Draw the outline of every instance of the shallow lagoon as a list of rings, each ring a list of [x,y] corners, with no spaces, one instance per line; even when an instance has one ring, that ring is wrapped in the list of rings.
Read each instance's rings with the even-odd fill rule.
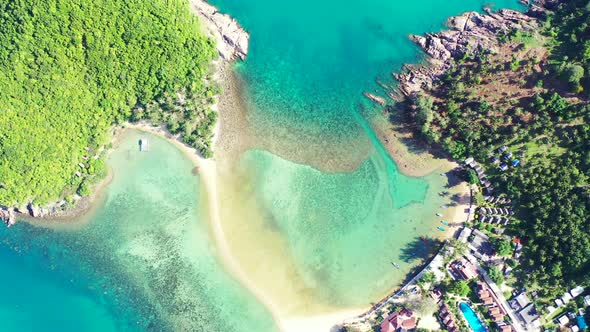
[[[30,331],[49,330],[72,331],[181,331],[275,331],[274,323],[270,315],[254,297],[225,272],[218,260],[200,204],[199,178],[192,174],[193,165],[179,150],[162,138],[136,131],[129,131],[109,158],[114,174],[100,207],[90,216],[74,223],[57,225],[53,228],[43,228],[20,223],[9,229],[0,228],[0,255],[4,268],[0,280],[0,331]],[[150,152],[138,152],[139,137],[150,138]]]
[[[247,125],[255,134],[256,142],[237,157],[235,163],[224,172],[226,205],[222,220],[231,246],[246,271],[280,303],[294,313],[333,310],[337,308],[366,306],[377,300],[400,284],[411,270],[432,253],[432,241],[422,242],[421,237],[442,238],[440,219],[434,216],[449,199],[438,195],[450,182],[438,172],[421,178],[403,176],[390,158],[373,130],[374,124],[386,120],[378,109],[369,104],[361,94],[366,91],[384,95],[377,81],[392,84],[391,72],[398,70],[404,62],[417,62],[418,49],[408,40],[408,34],[442,29],[445,18],[469,10],[480,10],[485,3],[497,8],[520,8],[516,1],[445,1],[441,0],[415,1],[318,1],[314,0],[286,1],[261,0],[257,1],[213,0],[214,4],[237,19],[251,34],[251,48],[246,61],[237,65],[236,70],[243,81],[243,98],[247,108]],[[392,262],[400,264],[400,269],[392,268]]]
[[[235,67],[243,79],[249,124],[256,133],[257,143],[227,168],[220,169],[222,219],[229,244],[245,272],[291,315],[304,314],[367,305],[401,282],[409,270],[430,253],[430,247],[418,240],[422,236],[441,236],[435,229],[439,224],[433,213],[446,201],[436,194],[447,184],[447,179],[436,174],[423,178],[404,177],[384,152],[370,127],[381,115],[363,100],[361,92],[379,90],[376,80],[391,83],[391,73],[404,63],[417,61],[418,49],[407,40],[407,34],[438,30],[446,17],[467,10],[476,10],[489,1],[469,0],[392,1],[388,0],[344,1],[213,0],[214,4],[237,18],[252,33],[250,53],[246,62]],[[137,153],[137,137],[130,136],[110,159],[116,174],[102,205],[90,218],[76,225],[48,229],[20,223],[9,230],[0,229],[0,257],[4,267],[0,280],[0,329],[8,331],[55,329],[78,331],[145,330],[274,331],[270,314],[220,266],[207,226],[198,178],[191,174],[192,165],[170,144],[153,136],[149,154]],[[518,7],[515,0],[492,1],[498,7]],[[393,269],[390,262],[399,262],[401,269]]]

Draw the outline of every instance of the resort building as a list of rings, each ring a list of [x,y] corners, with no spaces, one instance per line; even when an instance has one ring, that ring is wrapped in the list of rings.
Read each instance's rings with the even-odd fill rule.
[[[494,322],[499,323],[503,322],[507,313],[506,312],[497,299],[495,295],[488,287],[484,282],[478,281],[477,283],[478,295],[479,299],[488,307],[489,314]]]
[[[443,302],[443,303],[440,308],[440,311],[439,316],[442,323],[446,327],[449,332],[457,332],[460,330],[459,329],[456,323],[454,315],[450,312],[450,310],[446,303]]]
[[[461,259],[460,261],[456,261],[452,263],[450,265],[454,272],[458,275],[463,279],[466,280],[470,280],[477,277],[478,275],[476,270],[472,263],[465,259]]]
[[[458,240],[464,243],[468,243],[468,239],[472,232],[472,229],[467,227],[464,227],[460,233]]]
[[[415,329],[417,324],[417,320],[412,311],[404,308],[388,316],[381,324],[381,332],[402,332],[409,331]]]
[[[537,311],[533,303],[528,304],[528,305],[518,312],[518,314],[524,323],[524,325],[528,328],[532,330],[535,330],[541,327],[541,323],[538,312]]]
[[[574,298],[575,298],[582,294],[584,292],[584,288],[580,286],[577,286],[569,291],[569,292],[573,299]]]
[[[564,326],[568,324],[569,322],[569,316],[568,318],[567,314],[564,314],[555,319],[556,323],[562,326]]]
[[[511,301],[510,302],[511,307],[516,310],[520,310],[524,308],[531,303],[526,293],[524,292],[522,293],[521,293],[517,296]]]
[[[513,332],[514,330],[512,326],[513,325],[505,324],[501,324],[503,325],[498,324],[498,327],[501,332]]]

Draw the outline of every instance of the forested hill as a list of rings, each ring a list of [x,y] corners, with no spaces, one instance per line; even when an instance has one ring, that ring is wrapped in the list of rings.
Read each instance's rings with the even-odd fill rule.
[[[590,7],[588,0],[553,1],[549,11],[538,13],[538,28],[529,31],[514,29],[497,31],[498,45],[496,51],[480,50],[467,53],[453,60],[453,65],[430,89],[426,89],[408,98],[408,114],[415,131],[431,144],[440,146],[458,161],[472,156],[485,168],[487,187],[492,184],[495,190],[490,196],[509,198],[516,213],[505,229],[488,222],[476,222],[473,226],[487,231],[495,230],[520,239],[524,245],[524,254],[518,265],[513,263],[520,285],[536,291],[548,303],[569,287],[578,284],[590,285],[586,277],[590,272]],[[482,206],[495,207],[494,203],[484,200],[482,195],[475,195],[475,204]],[[473,181],[483,188],[484,184],[475,176]]]
[[[191,14],[187,2],[182,0],[0,0],[0,205],[19,205],[33,200],[35,204],[42,204],[78,192],[88,194],[87,184],[104,174],[104,161],[92,159],[97,148],[108,142],[108,131],[112,124],[132,119],[148,118],[157,124],[166,121],[175,132],[182,130],[190,143],[208,154],[210,134],[216,116],[209,113],[207,100],[214,92],[204,83],[216,54],[213,42],[203,34],[196,17]],[[179,103],[176,92],[181,92],[185,100]]]

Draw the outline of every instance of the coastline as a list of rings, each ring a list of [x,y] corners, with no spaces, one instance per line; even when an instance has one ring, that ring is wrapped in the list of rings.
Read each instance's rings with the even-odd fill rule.
[[[219,217],[219,201],[216,166],[216,161],[203,159],[196,150],[179,141],[177,137],[171,134],[161,127],[154,127],[144,123],[134,124],[126,123],[119,127],[115,128],[113,136],[115,142],[126,129],[134,129],[149,132],[165,138],[183,152],[199,169],[199,174],[207,193],[210,217],[209,223],[219,249],[219,256],[229,272],[264,304],[270,312],[282,331],[326,331],[345,319],[360,313],[364,309],[350,310],[345,310],[307,317],[285,317],[280,313],[282,309],[251,282],[231,253]],[[401,173],[405,175],[418,177],[427,175],[455,164],[447,159],[437,159],[427,151],[417,154],[404,142],[405,136],[393,129],[393,137],[384,143],[390,155],[395,161]],[[42,217],[33,217],[32,220],[52,220],[73,219],[91,213],[92,209],[99,206],[98,201],[102,196],[113,175],[109,168],[109,174],[93,188],[91,195],[82,199],[75,207],[60,214]],[[213,63],[215,68],[214,79],[225,85],[228,80],[236,79],[228,61],[220,60]],[[214,132],[213,145],[217,147],[221,138],[222,122],[218,120]],[[219,113],[219,106],[217,102],[211,107]],[[228,84],[236,86],[238,82],[234,81]],[[224,130],[224,135],[229,134]],[[455,214],[461,214],[457,210]],[[196,0],[192,2],[203,2]]]
[[[224,80],[223,74],[236,59],[244,59],[248,51],[249,35],[239,24],[236,20],[225,14],[218,13],[217,9],[203,0],[191,0],[189,4],[191,12],[199,18],[203,31],[211,38],[215,40],[220,58],[212,62],[212,79],[219,83]],[[113,175],[111,171],[107,166],[107,175],[102,179],[92,186],[90,195],[82,197],[77,196],[73,205],[64,208],[66,202],[61,199],[43,206],[38,206],[30,202],[20,207],[6,207],[0,206],[0,220],[4,221],[8,227],[21,220],[45,226],[38,221],[70,221],[74,219],[80,219],[89,215],[95,209],[104,189],[110,182]],[[117,144],[119,127],[125,127],[129,122],[113,126],[110,131],[112,146]],[[212,142],[213,146],[219,136],[220,127],[218,120],[213,131]],[[219,114],[218,101],[219,103],[219,94],[210,108]],[[104,152],[103,159],[111,152],[110,149]]]
[[[216,165],[216,161],[202,158],[195,149],[181,142],[162,127],[156,127],[143,123],[137,124],[127,124],[121,128],[121,133],[125,130],[137,130],[147,132],[163,138],[170,142],[186,156],[198,169],[200,181],[206,192],[208,222],[210,230],[218,249],[218,257],[226,270],[233,277],[265,306],[273,318],[279,329],[284,332],[314,331],[321,332],[328,331],[350,317],[362,313],[365,309],[361,308],[353,309],[345,309],[309,316],[291,316],[284,313],[281,307],[275,303],[262,289],[258,287],[250,280],[233,255],[227,242],[220,218],[220,202],[219,198]]]

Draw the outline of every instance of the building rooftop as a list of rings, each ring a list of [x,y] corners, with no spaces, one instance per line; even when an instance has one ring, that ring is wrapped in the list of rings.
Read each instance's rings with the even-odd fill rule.
[[[526,293],[524,292],[522,293],[521,293],[517,296],[516,296],[514,300],[515,300],[516,304],[518,304],[518,308],[516,309],[525,308],[530,302],[530,301]]]
[[[580,295],[584,292],[584,288],[580,286],[578,286],[576,287],[571,289],[569,292],[573,298],[575,298]]]
[[[523,320],[527,325],[532,323],[534,321],[539,318],[539,315],[535,307],[532,303],[530,303],[520,311],[519,310],[519,314]]]
[[[395,312],[387,317],[381,324],[381,331],[384,332],[407,331],[416,328],[417,321],[415,316],[413,316],[413,312],[409,310],[404,308],[402,310]]]
[[[562,315],[556,319],[557,323],[561,325],[566,325],[569,321],[569,319],[566,314],[564,314]]]

